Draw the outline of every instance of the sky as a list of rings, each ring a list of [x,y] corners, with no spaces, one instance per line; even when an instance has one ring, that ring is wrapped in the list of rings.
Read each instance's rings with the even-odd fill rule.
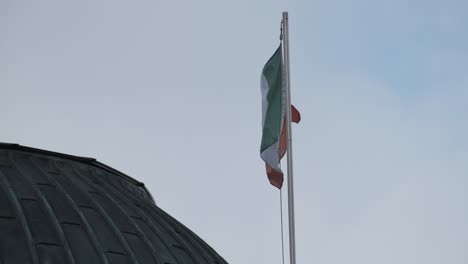
[[[64,1],[0,0],[0,141],[95,158],[145,183],[159,206],[197,233],[230,263],[281,263],[281,247],[279,191],[269,184],[259,154],[261,131],[260,72],[279,44],[281,11],[289,11],[292,102],[302,113],[302,122],[293,128],[297,263],[330,264],[414,264],[466,264],[468,260],[468,84],[468,1],[394,0],[233,1],[205,0],[194,1],[102,0]]]

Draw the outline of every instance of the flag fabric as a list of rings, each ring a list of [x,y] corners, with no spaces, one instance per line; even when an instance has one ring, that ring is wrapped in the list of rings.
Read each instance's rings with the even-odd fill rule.
[[[287,147],[287,143],[286,124],[286,119],[284,116],[282,130],[281,132],[279,148],[280,155],[280,159],[285,155]],[[297,123],[299,123],[301,119],[301,117],[299,112],[292,104],[291,106],[291,121]]]
[[[261,78],[262,108],[262,136],[260,154],[266,165],[266,170],[269,181],[274,186],[281,189],[283,182],[283,173],[280,167],[280,161],[286,152],[287,143],[285,109],[285,96],[283,74],[282,48],[281,44],[279,47],[263,68]],[[298,123],[300,120],[300,114],[294,106],[291,106],[292,121]]]

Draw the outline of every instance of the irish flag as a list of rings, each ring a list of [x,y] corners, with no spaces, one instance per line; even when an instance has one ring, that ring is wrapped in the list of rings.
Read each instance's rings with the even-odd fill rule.
[[[286,128],[285,109],[286,105],[284,85],[283,74],[282,45],[279,47],[263,68],[261,79],[262,109],[262,127],[263,125],[260,155],[266,165],[266,170],[269,181],[274,186],[281,189],[283,182],[283,173],[280,166],[280,161],[286,152]],[[291,105],[292,121],[298,123],[300,120],[300,113]]]

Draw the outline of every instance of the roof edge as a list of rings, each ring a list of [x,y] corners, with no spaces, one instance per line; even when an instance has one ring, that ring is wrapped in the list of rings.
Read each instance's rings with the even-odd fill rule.
[[[94,158],[79,156],[71,155],[52,151],[41,149],[24,146],[16,143],[8,143],[0,142],[0,149],[14,150],[19,151],[27,152],[51,156],[70,160],[78,162],[105,170],[125,179],[144,189],[144,190],[153,202],[155,203],[154,199],[150,192],[147,189],[143,182],[141,182],[129,176],[124,173],[98,161]]]

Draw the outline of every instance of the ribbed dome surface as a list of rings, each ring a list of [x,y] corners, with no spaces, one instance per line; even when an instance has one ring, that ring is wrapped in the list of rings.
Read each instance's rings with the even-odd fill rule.
[[[143,184],[93,159],[78,157],[24,147],[12,144],[0,144],[0,264],[20,264],[24,263],[59,264],[69,263],[84,264],[102,263],[115,264],[147,264],[152,263],[165,264],[192,263],[196,264],[215,263],[228,263],[194,233],[156,206],[151,196]]]

